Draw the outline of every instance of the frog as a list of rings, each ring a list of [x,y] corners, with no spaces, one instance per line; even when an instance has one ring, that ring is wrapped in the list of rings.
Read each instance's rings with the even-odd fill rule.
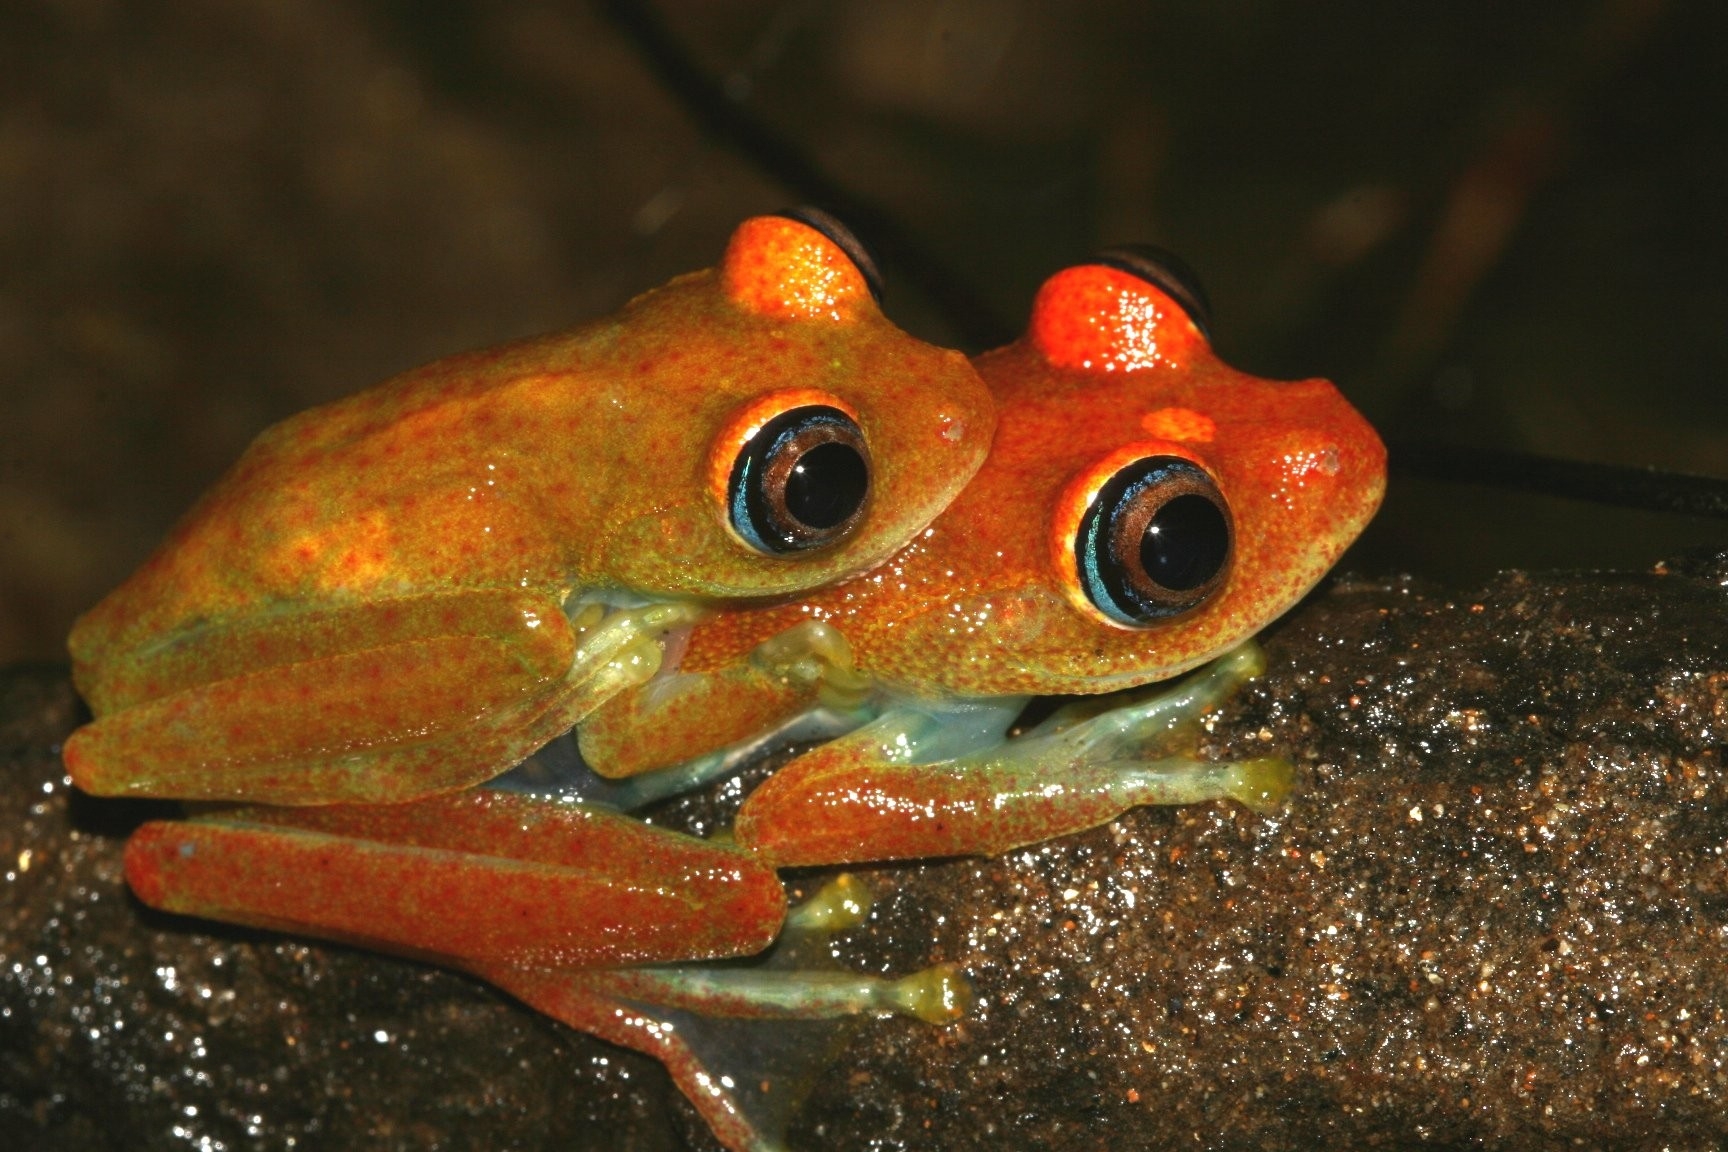
[[[504,772],[607,698],[655,674],[668,640],[725,602],[798,593],[882,562],[939,512],[982,463],[994,426],[994,402],[964,356],[906,334],[880,310],[880,278],[867,251],[839,221],[816,209],[743,220],[715,268],[680,276],[633,299],[615,314],[560,332],[439,360],[267,428],[131,576],[76,622],[69,641],[76,683],[96,718],[71,736],[64,754],[73,781],[86,793],[288,805],[400,802],[470,788]]]
[[[896,555],[869,572],[778,603],[728,605],[666,644],[655,677],[608,697],[568,735],[624,790],[643,782],[683,789],[824,714],[831,739],[779,768],[744,801],[729,839],[704,841],[636,821],[592,792],[535,793],[490,786],[394,805],[256,806],[143,825],[127,846],[127,878],[146,905],[366,945],[463,968],[568,1025],[658,1057],[725,1146],[755,1152],[775,1147],[742,1079],[716,1074],[679,1013],[765,1017],[895,1012],[939,1023],[964,1014],[965,976],[940,966],[896,978],[713,965],[714,961],[764,955],[789,932],[857,923],[865,906],[849,887],[789,909],[780,868],[997,852],[1105,823],[1137,803],[1232,798],[1270,808],[1289,784],[1289,766],[1271,757],[1215,766],[1187,749],[1197,718],[1257,671],[1262,657],[1244,643],[1318,582],[1372,516],[1384,491],[1385,453],[1376,434],[1328,381],[1268,382],[1227,367],[1211,349],[1203,294],[1166,259],[1121,249],[1055,274],[1038,290],[1025,336],[974,361],[995,402],[998,423],[988,457],[963,490]],[[1052,692],[1078,697],[1026,731],[1010,734],[1029,697]],[[1198,676],[1148,697],[1137,691],[1205,664]]]

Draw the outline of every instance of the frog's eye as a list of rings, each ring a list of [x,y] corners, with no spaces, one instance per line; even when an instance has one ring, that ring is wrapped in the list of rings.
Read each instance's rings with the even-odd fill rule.
[[[1156,287],[1180,306],[1203,336],[1210,340],[1211,314],[1210,304],[1199,278],[1188,265],[1173,253],[1150,244],[1127,244],[1109,248],[1097,253],[1093,262],[1124,271]]]
[[[727,465],[724,493],[726,514],[731,527],[744,542],[762,553],[785,554],[817,548],[843,539],[860,520],[870,492],[871,460],[864,436],[853,414],[834,398],[818,393],[798,392],[765,398],[739,415],[721,441],[714,463]]]
[[[1073,561],[1080,591],[1089,605],[1113,621],[1133,628],[1192,609],[1206,600],[1221,584],[1232,553],[1233,529],[1227,505],[1213,478],[1191,461],[1175,456],[1149,456],[1135,460],[1109,473],[1081,515],[1072,541]]]

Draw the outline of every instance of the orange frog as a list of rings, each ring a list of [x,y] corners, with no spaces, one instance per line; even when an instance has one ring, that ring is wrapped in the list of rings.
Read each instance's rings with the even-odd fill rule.
[[[903,545],[953,498],[984,458],[995,419],[990,397],[963,356],[911,339],[878,311],[871,263],[837,221],[807,210],[743,222],[718,268],[680,277],[604,319],[565,332],[439,361],[267,429],[134,575],[77,622],[70,639],[76,682],[97,717],[68,741],[65,758],[76,784],[88,792],[296,805],[407,800],[476,785],[510,768],[615,692],[654,674],[665,639],[724,601],[801,592],[871,567]]]
[[[602,704],[576,732],[596,770],[629,779],[598,790],[632,802],[730,768],[770,739],[851,731],[789,763],[745,801],[731,843],[702,843],[565,796],[483,789],[406,804],[242,809],[142,827],[127,849],[127,876],[145,902],[179,912],[354,941],[467,969],[571,1025],[659,1057],[723,1142],[735,1149],[773,1148],[752,1116],[756,1080],[716,1075],[692,1046],[686,1013],[764,1017],[900,1010],[938,1021],[962,1011],[964,979],[940,968],[899,980],[692,964],[763,952],[787,925],[858,916],[844,887],[788,915],[774,867],[998,851],[1103,823],[1135,804],[1231,797],[1274,804],[1288,783],[1281,761],[1209,765],[1185,755],[1194,719],[1256,669],[1258,653],[1244,642],[1293,603],[1327,570],[1375,511],[1384,485],[1384,451],[1374,432],[1328,382],[1271,383],[1232,370],[1209,349],[1198,291],[1165,263],[1133,250],[1058,272],[1040,290],[1025,337],[975,361],[995,397],[999,422],[988,460],[943,514],[881,568],[790,603],[718,611],[669,642],[659,676]],[[1212,667],[1166,695],[1074,703],[1023,735],[1008,734],[1031,694],[1112,692],[1163,679],[1213,659]],[[523,772],[569,754],[540,751]]]

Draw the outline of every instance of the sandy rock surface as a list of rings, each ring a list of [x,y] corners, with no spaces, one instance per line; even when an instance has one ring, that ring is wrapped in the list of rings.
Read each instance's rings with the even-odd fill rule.
[[[1466,596],[1401,581],[1341,581],[1314,598],[1268,636],[1271,670],[1219,716],[1207,746],[1221,756],[1283,752],[1299,765],[1299,789],[1286,810],[1269,818],[1227,805],[1136,812],[1103,829],[1002,857],[865,871],[879,903],[866,926],[832,942],[850,967],[895,974],[947,960],[971,976],[979,1002],[963,1023],[943,1030],[901,1021],[868,1022],[815,1056],[787,1140],[793,1148],[1174,1147],[1716,1147],[1728,1140],[1728,840],[1728,558],[1714,557],[1630,575],[1507,575]],[[144,811],[67,795],[56,747],[76,721],[76,699],[56,670],[18,669],[0,687],[0,876],[0,1146],[38,1148],[706,1148],[654,1065],[543,1021],[467,979],[395,960],[146,914],[119,884],[119,837]],[[739,787],[663,809],[656,819],[701,830],[725,818]]]

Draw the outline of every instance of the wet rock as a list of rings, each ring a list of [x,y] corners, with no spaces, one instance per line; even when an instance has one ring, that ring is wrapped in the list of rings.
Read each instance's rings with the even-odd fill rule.
[[[969,973],[980,1001],[958,1026],[871,1021],[817,1071],[788,1141],[795,1148],[1482,1146],[1714,1148],[1728,1138],[1728,774],[1728,555],[1629,576],[1507,575],[1467,597],[1404,581],[1335,583],[1270,635],[1271,670],[1216,720],[1207,747],[1215,755],[1287,754],[1299,765],[1300,788],[1284,812],[1263,817],[1229,805],[1135,812],[1106,828],[1001,857],[867,871],[879,900],[869,923],[833,942],[851,967],[895,975],[944,960]],[[322,1147],[449,1148],[706,1146],[652,1064],[547,1023],[465,978],[389,959],[146,914],[120,888],[117,838],[138,812],[67,796],[54,748],[74,722],[74,700],[58,672],[19,671],[0,690],[0,750],[7,758],[0,827],[0,1147]],[[736,799],[737,786],[661,812],[664,821],[710,828]]]
[[[77,700],[62,669],[12,669],[0,681],[0,1017],[0,1148],[77,1152],[161,1149],[493,1149],[526,1148],[661,1150],[687,1147],[678,1134],[684,1116],[665,1099],[673,1091],[656,1064],[538,1018],[468,978],[405,962],[164,916],[140,906],[123,887],[119,855],[125,830],[163,809],[72,795],[59,762],[59,743],[77,722]]]
[[[1302,783],[1286,811],[1270,819],[1227,805],[1136,812],[1106,828],[990,861],[959,861],[881,874],[877,916],[845,947],[862,966],[899,971],[945,959],[973,976],[981,1002],[963,1023],[940,1033],[890,1022],[823,1081],[830,1088],[806,1110],[801,1147],[1254,1147],[1719,1148],[1728,1140],[1728,641],[1728,562],[1720,558],[1637,576],[1505,575],[1474,596],[1456,597],[1406,581],[1339,584],[1268,638],[1272,669],[1215,725],[1215,750],[1233,756],[1282,749],[1298,762]]]

